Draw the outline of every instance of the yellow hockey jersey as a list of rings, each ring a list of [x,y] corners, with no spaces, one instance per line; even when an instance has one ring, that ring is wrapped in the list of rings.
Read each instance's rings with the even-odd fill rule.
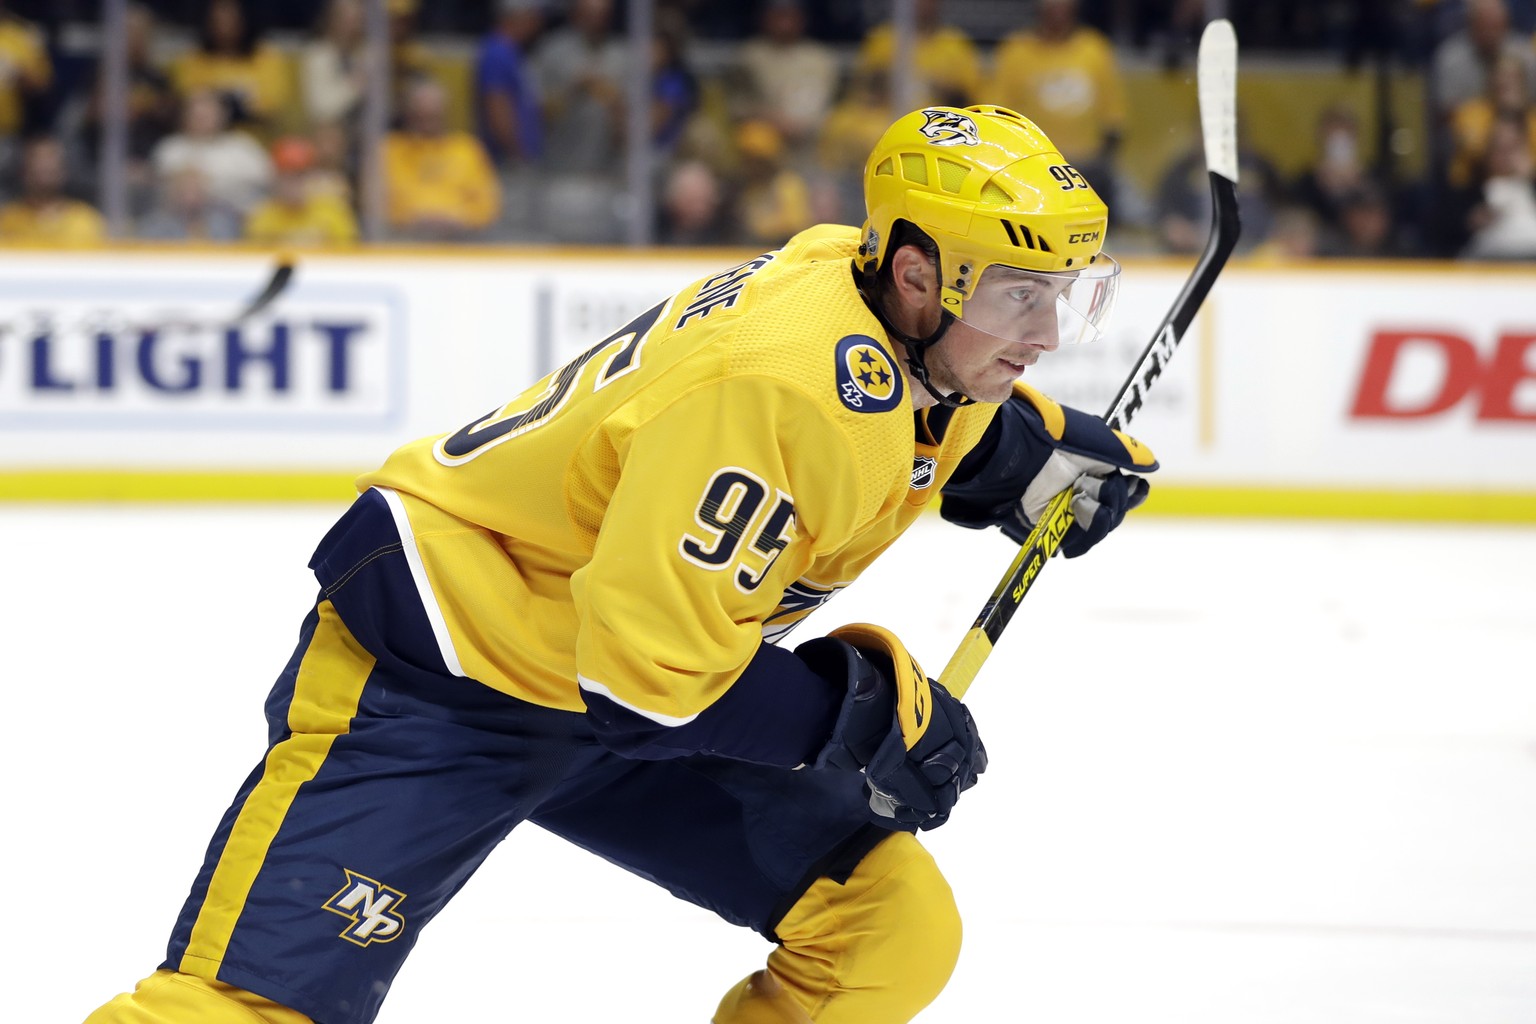
[[[663,726],[687,723],[725,695],[757,653],[856,577],[918,517],[999,408],[981,403],[956,410],[939,440],[916,441],[913,406],[898,364],[901,354],[859,296],[850,267],[858,239],[854,228],[823,226],[802,232],[779,249],[688,285],[507,403],[454,433],[408,443],[358,484],[381,489],[392,506],[446,661],[454,671],[541,706],[579,711],[594,693]]]

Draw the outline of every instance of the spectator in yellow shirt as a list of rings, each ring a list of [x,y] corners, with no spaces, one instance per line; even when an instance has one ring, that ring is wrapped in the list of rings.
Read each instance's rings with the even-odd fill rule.
[[[1113,156],[1126,122],[1126,97],[1112,44],[1102,33],[1078,22],[1078,0],[1040,0],[1036,28],[1012,33],[999,44],[994,56],[994,75],[987,100],[1016,110],[1037,123],[1101,193],[1106,192],[1113,174]]]
[[[817,141],[816,161],[825,200],[829,189],[836,208],[818,211],[818,218],[837,223],[861,222],[866,214],[862,174],[865,162],[875,143],[886,129],[892,102],[887,71],[862,71],[850,76],[843,94],[822,124]]]
[[[921,104],[942,104],[962,106],[977,102],[983,85],[982,67],[979,52],[970,37],[961,29],[944,24],[941,19],[940,0],[916,0],[917,35],[912,67],[899,72],[905,74],[915,72],[918,77],[917,102]],[[855,72],[882,71],[889,73],[895,56],[896,40],[893,24],[885,23],[873,28],[861,43],[855,62]]]
[[[22,150],[22,196],[0,208],[0,243],[24,245],[90,246],[104,241],[106,236],[105,222],[98,212],[87,203],[66,196],[63,189],[66,173],[63,145],[56,138],[39,137],[29,141]]]
[[[473,237],[497,220],[500,209],[500,188],[491,163],[480,141],[472,134],[447,128],[448,93],[436,80],[423,79],[412,84],[408,90],[402,130],[390,132],[383,142],[382,160],[388,225],[399,236],[421,240],[459,240]]]
[[[10,138],[20,134],[24,126],[27,102],[43,94],[52,85],[53,69],[40,31],[31,23],[4,10],[4,4],[0,2],[0,137]]]
[[[739,157],[739,190],[736,201],[736,216],[748,244],[776,246],[814,222],[809,185],[801,175],[787,165],[784,140],[778,130],[766,120],[749,120],[737,129],[735,142]]]
[[[289,97],[289,72],[283,57],[275,47],[260,40],[248,19],[240,0],[210,0],[198,46],[177,58],[170,67],[171,79],[178,93],[185,97],[200,89],[211,89],[222,95],[231,106],[234,123],[248,122],[259,128],[268,126],[284,109]]]
[[[315,147],[306,138],[291,136],[279,140],[272,146],[272,159],[276,174],[272,197],[256,207],[247,219],[245,235],[248,240],[273,245],[296,246],[346,245],[355,242],[358,236],[357,223],[352,211],[333,194],[311,190],[310,175],[315,163]]]
[[[823,170],[853,179],[862,206],[862,174],[869,152],[887,126],[880,122],[888,120],[892,99],[888,73],[883,71],[856,71],[850,75],[842,94],[818,130],[817,164]]]

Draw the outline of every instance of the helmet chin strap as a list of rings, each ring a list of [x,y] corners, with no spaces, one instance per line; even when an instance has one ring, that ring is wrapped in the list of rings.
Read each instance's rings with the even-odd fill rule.
[[[975,403],[973,399],[956,391],[952,396],[941,393],[933,384],[925,361],[926,352],[941,340],[956,318],[948,310],[941,310],[940,322],[933,332],[922,338],[912,336],[894,325],[871,293],[865,286],[865,280],[858,280],[857,285],[861,297],[889,335],[903,346],[906,351],[906,363],[913,377],[940,405],[956,408]]]

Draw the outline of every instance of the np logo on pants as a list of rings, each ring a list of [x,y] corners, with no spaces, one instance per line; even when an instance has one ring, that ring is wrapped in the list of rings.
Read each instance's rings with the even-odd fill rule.
[[[345,868],[346,884],[323,904],[324,909],[349,919],[351,923],[340,933],[340,937],[354,944],[365,947],[374,942],[389,942],[404,932],[405,920],[395,909],[406,898],[406,894]]]

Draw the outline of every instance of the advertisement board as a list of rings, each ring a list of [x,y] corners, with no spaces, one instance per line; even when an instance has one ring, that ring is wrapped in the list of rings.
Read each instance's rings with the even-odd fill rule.
[[[303,256],[289,288],[257,316],[233,324],[234,314],[271,274],[273,257],[259,253],[3,253],[0,262],[0,497],[141,496],[309,496],[302,479],[344,483],[411,438],[451,432],[492,409],[679,287],[751,257],[751,253],[489,250]],[[1230,266],[1129,429],[1159,454],[1159,492],[1259,492],[1251,510],[1286,507],[1285,495],[1454,495],[1459,506],[1488,494],[1528,519],[1536,513],[1536,269],[1424,264],[1257,266]],[[1172,259],[1128,263],[1114,320],[1104,341],[1054,352],[1031,371],[1031,381],[1065,403],[1103,414],[1184,281],[1188,265]]]

